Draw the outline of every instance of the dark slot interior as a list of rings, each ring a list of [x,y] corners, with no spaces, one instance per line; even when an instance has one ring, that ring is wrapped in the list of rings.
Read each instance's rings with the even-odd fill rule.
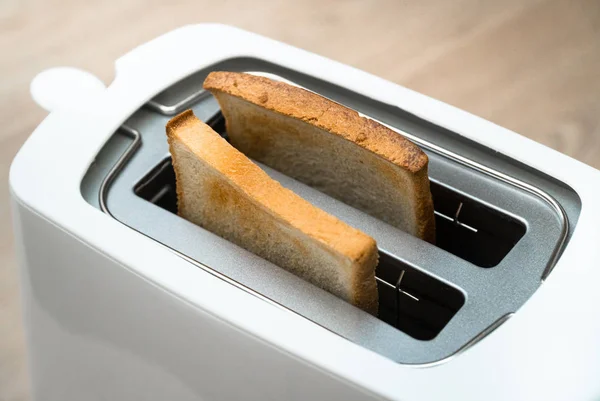
[[[138,183],[134,189],[135,193],[142,198],[164,209],[176,214],[177,210],[176,177],[170,157],[159,164]]]
[[[436,215],[436,245],[441,248],[478,266],[488,268],[498,265],[525,233],[526,229],[524,224],[513,218],[449,189],[435,182],[431,182],[431,189]]]
[[[379,296],[379,318],[414,338],[421,340],[430,340],[435,338],[462,306],[465,301],[463,293],[459,290],[443,282],[408,265],[380,250],[379,254],[380,258],[376,273]]]
[[[425,340],[433,339],[446,325],[465,302],[462,292],[416,269],[411,267],[383,252],[380,252],[380,259],[377,269],[377,281],[380,299],[379,318],[416,339]],[[135,191],[138,196],[173,213],[177,213],[177,203],[175,185],[175,175],[170,158],[166,159],[157,166],[136,186]]]

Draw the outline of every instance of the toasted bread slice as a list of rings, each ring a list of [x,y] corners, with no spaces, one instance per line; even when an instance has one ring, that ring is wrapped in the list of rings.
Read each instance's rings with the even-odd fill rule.
[[[211,72],[205,80],[204,87],[215,95],[225,117],[228,136],[232,145],[248,156],[290,176],[411,234],[433,243],[435,239],[435,226],[432,200],[427,172],[429,159],[420,148],[399,134],[370,119],[359,116],[357,112],[307,90],[263,77],[243,73],[223,72]]]
[[[254,253],[355,305],[376,316],[378,307],[378,296],[375,276],[378,254],[376,243],[372,238],[312,205],[268,176],[264,171],[236,149],[188,110],[170,120],[166,127],[169,145],[177,180],[178,215]]]

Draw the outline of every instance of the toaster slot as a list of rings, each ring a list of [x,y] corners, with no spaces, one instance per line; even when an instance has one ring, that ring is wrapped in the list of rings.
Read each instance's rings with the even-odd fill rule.
[[[176,179],[174,171],[170,157],[159,164],[146,176],[138,184],[134,189],[135,193],[147,201],[173,213],[177,213],[177,208]]]
[[[379,293],[379,318],[414,338],[421,340],[430,340],[436,337],[463,305],[465,301],[464,294],[459,290],[403,262],[380,250],[377,271],[377,282]]]
[[[486,206],[439,183],[431,181],[431,188],[436,218],[436,245],[441,248],[478,266],[489,268],[497,265],[524,235],[526,231],[525,225],[517,219]]]

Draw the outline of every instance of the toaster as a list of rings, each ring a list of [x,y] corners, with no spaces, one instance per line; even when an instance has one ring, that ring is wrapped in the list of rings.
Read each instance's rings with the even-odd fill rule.
[[[30,383],[34,400],[378,400],[600,400],[600,230],[600,172],[524,137],[458,109],[346,65],[240,29],[218,24],[183,26],[138,47],[116,60],[115,80],[106,87],[91,74],[68,67],[42,71],[30,84],[33,98],[50,112],[27,140],[11,164],[10,176],[13,222],[20,270]],[[177,215],[175,179],[165,135],[166,122],[188,108],[226,138],[226,125],[215,98],[201,88],[205,76],[213,70],[244,71],[278,77],[329,98],[387,126],[419,145],[429,157],[429,173],[436,218],[436,244],[427,243],[259,163],[270,176],[322,209],[377,239],[380,259],[376,272],[380,306],[375,317]]]

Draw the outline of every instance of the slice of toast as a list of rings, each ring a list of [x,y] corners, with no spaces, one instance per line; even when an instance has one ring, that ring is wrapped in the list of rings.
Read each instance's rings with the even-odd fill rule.
[[[177,181],[178,215],[262,257],[376,316],[378,308],[378,296],[374,272],[379,258],[376,243],[372,238],[312,205],[268,176],[265,172],[208,126],[195,117],[192,111],[188,110],[170,120],[166,127],[169,146]]]
[[[204,88],[212,92],[217,99],[226,120],[227,133],[232,145],[248,156],[290,176],[413,235],[433,243],[435,239],[435,223],[428,174],[428,157],[420,148],[399,134],[372,120],[360,116],[357,112],[307,90],[263,77],[243,73],[225,72],[210,72],[204,83]]]

